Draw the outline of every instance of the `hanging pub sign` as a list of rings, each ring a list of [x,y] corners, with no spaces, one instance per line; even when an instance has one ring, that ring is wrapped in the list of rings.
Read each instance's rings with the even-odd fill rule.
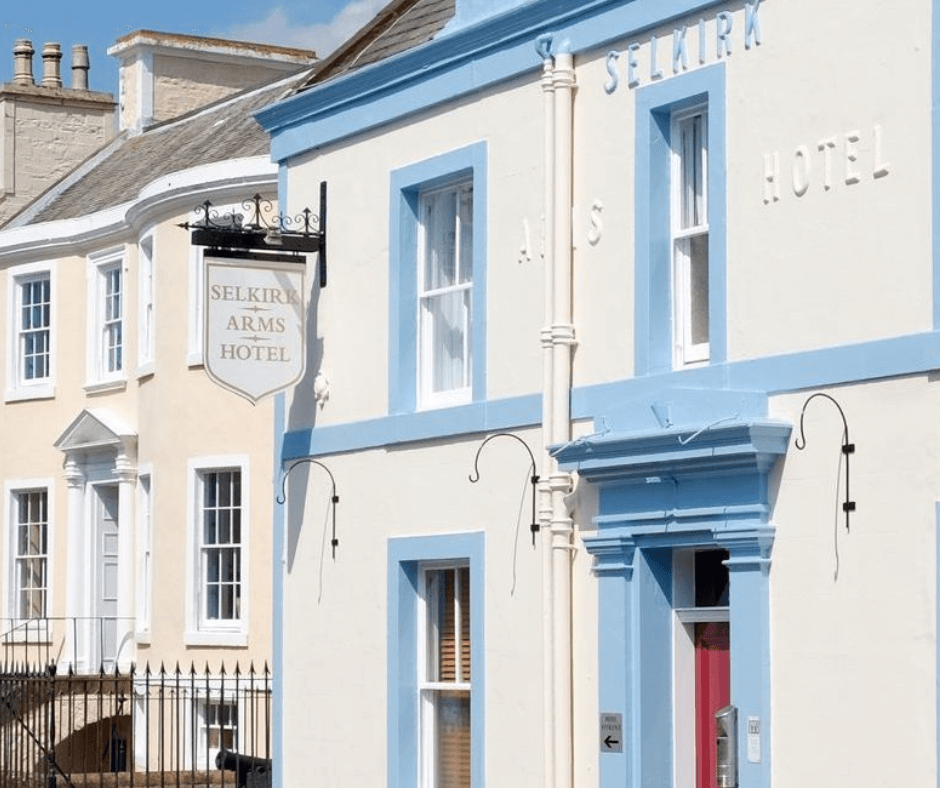
[[[245,259],[215,256],[208,250],[204,258],[205,299],[204,304],[204,366],[209,377],[220,385],[254,402],[295,384],[303,375],[305,364],[305,297],[304,266],[297,263],[297,258],[271,255],[265,259]]]
[[[242,203],[245,212],[219,213],[208,201],[197,207],[198,220],[178,225],[191,232],[191,244],[206,247],[203,258],[204,306],[204,367],[211,380],[254,403],[295,384],[304,374],[306,325],[305,252],[317,252],[320,289],[326,287],[326,182],[320,184],[320,212],[318,217],[307,208],[294,218],[280,214],[266,219],[262,213],[273,213],[272,203],[257,194]]]

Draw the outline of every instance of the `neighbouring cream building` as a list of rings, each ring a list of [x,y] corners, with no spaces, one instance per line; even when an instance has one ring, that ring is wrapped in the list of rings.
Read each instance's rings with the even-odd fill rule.
[[[376,18],[368,44],[354,39],[291,95],[258,112],[280,169],[279,198],[290,212],[315,203],[320,181],[329,187],[329,280],[310,292],[307,378],[276,407],[288,501],[275,524],[274,645],[278,708],[274,782],[290,787],[314,775],[322,785],[656,788],[936,785],[940,483],[940,281],[938,133],[938,3],[656,0],[395,0]],[[534,545],[529,530],[533,467],[537,474]]]
[[[270,400],[255,405],[211,383],[203,369],[202,251],[177,224],[193,220],[196,207],[210,200],[214,216],[247,215],[251,196],[276,197],[277,166],[269,160],[269,139],[251,114],[285,94],[315,59],[309,51],[141,31],[121,38],[110,51],[121,61],[120,131],[16,215],[0,233],[0,299],[7,315],[0,353],[4,373],[2,480],[2,655],[7,663],[51,661],[83,673],[117,668],[221,663],[264,666],[271,652],[271,513],[273,505],[274,407]]]

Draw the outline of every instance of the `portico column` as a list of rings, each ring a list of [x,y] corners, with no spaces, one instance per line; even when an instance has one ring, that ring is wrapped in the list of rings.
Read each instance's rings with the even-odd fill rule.
[[[79,628],[81,624],[80,618],[85,612],[81,607],[81,602],[84,598],[83,587],[84,573],[87,562],[85,554],[86,541],[83,537],[84,519],[83,515],[85,476],[79,464],[73,455],[69,454],[66,459],[64,475],[67,487],[67,526],[68,540],[66,576],[67,588],[65,608],[66,615],[63,659],[77,668],[78,659],[84,660],[85,655],[79,655]]]
[[[136,459],[128,446],[122,444],[115,462],[115,472],[119,485],[118,516],[118,595],[116,628],[118,653],[117,664],[121,670],[129,668],[134,656],[133,640],[135,628],[135,575],[134,571],[135,559],[135,495],[137,475]]]

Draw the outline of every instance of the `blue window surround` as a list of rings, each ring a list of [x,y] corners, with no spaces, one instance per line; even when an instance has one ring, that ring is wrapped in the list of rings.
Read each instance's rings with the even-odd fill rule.
[[[672,551],[685,548],[721,548],[729,551],[731,662],[731,702],[739,708],[738,784],[750,788],[768,788],[770,777],[770,671],[769,572],[774,529],[769,523],[768,479],[776,459],[786,454],[791,426],[762,418],[715,425],[706,430],[620,432],[568,444],[556,454],[562,467],[577,470],[581,478],[598,485],[597,534],[584,536],[585,549],[595,557],[594,572],[598,580],[598,656],[599,710],[622,714],[625,754],[600,755],[600,786],[671,785],[674,768],[673,709],[673,673],[673,654]],[[747,761],[746,726],[749,715],[761,719],[761,763]]]
[[[473,185],[473,277],[471,309],[472,331],[472,401],[479,402],[486,398],[486,259],[487,151],[486,142],[479,142],[393,171],[391,177],[389,244],[390,254],[389,283],[389,354],[388,405],[390,414],[414,412],[417,404],[418,324],[417,290],[418,280],[417,264],[418,202],[421,191],[471,176]]]
[[[673,366],[673,327],[671,213],[671,119],[673,112],[699,104],[707,104],[709,249],[709,326],[710,364],[723,363],[727,358],[725,165],[726,159],[725,68],[723,62],[638,89],[636,94],[635,177],[636,202],[635,246],[635,371],[638,376],[667,371]]]
[[[419,755],[420,737],[417,680],[418,570],[422,562],[433,561],[466,560],[469,564],[471,588],[471,782],[472,788],[483,788],[485,775],[484,744],[485,613],[484,572],[485,538],[483,532],[393,538],[388,540],[388,731],[387,744],[389,788],[416,788],[419,780]]]

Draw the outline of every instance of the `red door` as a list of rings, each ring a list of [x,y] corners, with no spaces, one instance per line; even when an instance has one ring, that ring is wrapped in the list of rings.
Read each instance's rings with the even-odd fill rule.
[[[696,772],[696,788],[717,788],[716,737],[715,712],[730,703],[730,626],[728,622],[711,622],[695,624]]]

